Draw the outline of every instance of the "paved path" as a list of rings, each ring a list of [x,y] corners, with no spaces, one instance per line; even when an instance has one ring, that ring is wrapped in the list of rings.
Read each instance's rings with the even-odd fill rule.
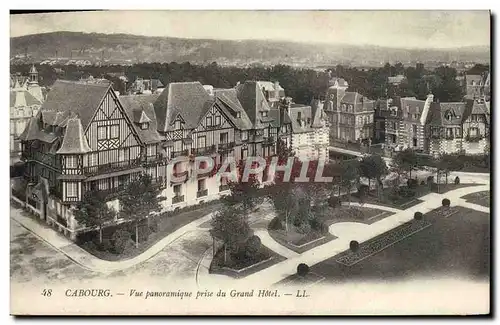
[[[257,229],[259,230],[254,230],[255,235],[259,236],[263,245],[272,250],[276,253],[287,258],[292,258],[298,256],[299,254],[291,250],[275,241],[269,234],[268,230],[266,229]]]
[[[403,210],[395,208],[394,208],[386,206],[373,204],[366,203],[352,202],[349,205],[349,202],[342,202],[342,205],[345,206],[355,206],[360,207],[371,208],[386,211],[396,213],[397,213]]]
[[[168,245],[189,232],[197,229],[199,225],[209,220],[212,216],[212,214],[207,215],[188,224],[168,235],[162,239],[150,248],[141,254],[133,258],[119,261],[108,261],[100,259],[92,255],[68,239],[62,236],[50,228],[46,227],[29,217],[22,215],[20,210],[11,207],[11,218],[25,228],[47,243],[58,251],[64,254],[73,261],[83,267],[89,270],[106,274],[132,267],[151,258],[157,254]]]

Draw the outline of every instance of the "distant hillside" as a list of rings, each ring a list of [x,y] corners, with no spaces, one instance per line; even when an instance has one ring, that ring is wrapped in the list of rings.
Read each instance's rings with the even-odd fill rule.
[[[22,56],[26,53],[35,60],[40,61],[52,57],[80,59],[121,61],[138,62],[181,62],[206,63],[215,61],[222,64],[245,64],[255,62],[267,64],[285,63],[310,66],[315,65],[345,63],[349,62],[361,64],[386,62],[433,61],[469,61],[488,63],[490,59],[490,46],[436,50],[408,49],[401,49],[371,46],[312,44],[258,40],[246,40],[242,41],[222,40],[185,39],[165,37],[151,37],[121,34],[106,34],[71,32],[55,32],[11,38],[11,57]]]

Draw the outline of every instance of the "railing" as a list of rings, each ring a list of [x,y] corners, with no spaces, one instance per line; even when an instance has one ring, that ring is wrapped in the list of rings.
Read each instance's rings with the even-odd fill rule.
[[[175,178],[184,178],[181,180],[171,180],[172,183],[180,183],[184,181],[184,180],[188,175],[188,171],[177,172],[175,171],[174,170],[173,175]]]
[[[179,203],[184,201],[184,195],[176,195],[178,196],[174,196],[172,199],[172,204],[174,204]]]
[[[157,156],[152,156],[146,157],[146,160],[144,162],[145,165],[155,164],[159,162],[167,160],[167,158],[165,156],[161,155],[155,155]]]
[[[184,150],[180,151],[172,151],[171,154],[171,158],[174,158],[182,156],[187,156],[189,155],[189,151],[187,150]]]
[[[221,192],[229,190],[230,188],[228,184],[224,185],[220,185],[219,188],[219,192]]]
[[[454,138],[454,136],[452,135],[446,135],[445,138],[447,140],[453,140]]]
[[[234,142],[230,142],[226,143],[222,143],[218,144],[218,151],[228,151],[234,148],[235,144]]]
[[[204,197],[208,195],[208,189],[203,189],[205,190],[198,191],[197,194],[197,198]]]
[[[113,172],[125,170],[130,169],[141,166],[141,162],[139,158],[134,160],[129,162],[129,161],[109,163],[95,166],[91,166],[85,167],[83,169],[84,174],[88,176]]]
[[[216,151],[216,146],[214,145],[210,146],[200,148],[196,148],[192,149],[192,153],[195,155],[199,155],[215,153]]]

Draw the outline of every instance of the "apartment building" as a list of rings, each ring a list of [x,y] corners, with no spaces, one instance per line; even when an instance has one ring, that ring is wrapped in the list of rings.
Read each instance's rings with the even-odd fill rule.
[[[330,86],[327,91],[326,96],[326,100],[324,106],[324,110],[327,114],[330,127],[330,135],[333,140],[352,142],[358,142],[365,141],[372,139],[374,131],[374,120],[375,102],[356,92],[347,92],[349,85],[343,78],[335,78],[330,81]]]
[[[26,127],[30,119],[37,114],[43,102],[43,95],[41,89],[38,85],[38,73],[35,67],[31,67],[29,76],[25,77],[20,75],[15,75],[11,76],[10,95],[10,163],[12,165],[20,161],[21,149],[21,142],[19,137]]]

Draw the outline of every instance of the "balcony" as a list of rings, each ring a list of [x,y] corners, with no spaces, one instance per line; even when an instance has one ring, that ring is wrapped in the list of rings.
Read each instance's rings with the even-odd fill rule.
[[[173,197],[172,200],[172,204],[174,204],[179,203],[184,201],[184,195],[177,195]]]
[[[453,140],[455,137],[452,135],[446,135],[445,138],[447,140]]]
[[[198,191],[197,194],[197,198],[199,198],[204,197],[208,195],[208,189],[203,189],[205,190]]]
[[[84,175],[91,176],[99,174],[103,174],[120,171],[124,170],[131,169],[141,166],[141,162],[140,159],[136,159],[129,162],[129,161],[109,163],[96,166],[84,167],[83,169]]]
[[[144,162],[144,165],[148,166],[157,164],[164,161],[167,161],[167,157],[166,157],[163,155],[156,155],[154,156],[148,156]]]
[[[230,188],[228,184],[224,185],[220,185],[219,188],[219,192],[221,192],[229,190]]]
[[[234,148],[235,144],[234,142],[229,142],[227,143],[222,143],[218,144],[218,152],[226,152],[232,150]]]
[[[122,184],[117,187],[101,190],[96,190],[100,193],[108,200],[112,200],[122,195],[127,188],[128,184]],[[90,187],[86,189],[87,193],[89,191],[96,191]]]
[[[173,173],[173,177],[177,178],[181,178],[183,180],[175,180],[175,182],[172,178],[171,182],[174,183],[181,183],[185,181],[186,178],[187,180],[188,175],[188,171],[175,171],[174,169]]]
[[[469,135],[464,139],[468,142],[478,142],[484,138],[482,135],[473,136],[469,136]]]
[[[194,155],[199,156],[207,154],[212,154],[216,152],[216,146],[214,145],[210,146],[192,149],[193,156]]]
[[[172,151],[171,154],[171,158],[174,158],[182,156],[189,156],[189,150],[185,149],[187,150],[177,151]]]

